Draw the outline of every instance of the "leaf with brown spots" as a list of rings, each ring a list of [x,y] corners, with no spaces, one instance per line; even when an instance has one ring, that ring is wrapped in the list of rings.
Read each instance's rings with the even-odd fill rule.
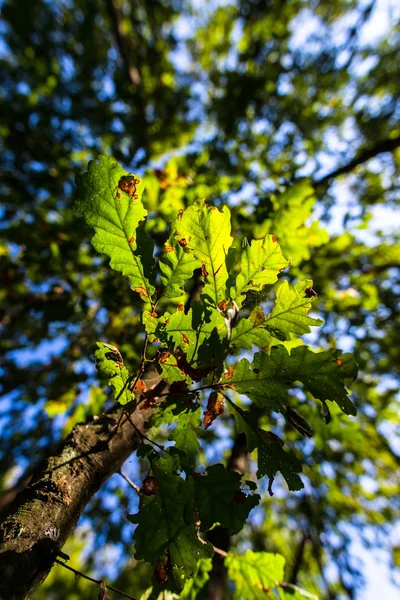
[[[143,482],[142,485],[141,489],[141,493],[142,493],[147,496],[152,496],[157,494],[159,490],[159,487],[156,478],[153,476],[147,476]]]
[[[86,223],[95,230],[95,234],[91,242],[97,251],[107,255],[110,259],[110,267],[120,272],[129,280],[132,289],[137,290],[144,299],[150,298],[155,290],[146,277],[143,264],[153,263],[151,244],[143,244],[136,254],[138,224],[145,219],[147,212],[141,201],[144,188],[143,182],[134,175],[128,175],[115,160],[108,156],[100,156],[98,162],[90,161],[87,172],[77,177],[77,196],[76,209],[84,216]],[[124,191],[118,200],[115,193],[116,188]],[[136,201],[132,202],[133,196],[137,196]]]
[[[243,359],[235,365],[235,374],[228,382],[225,375],[222,382],[227,381],[227,384],[238,392],[246,395],[260,407],[279,411],[286,402],[289,389],[296,387],[296,382],[301,382],[315,398],[324,401],[328,400],[336,402],[343,412],[352,415],[356,414],[355,407],[349,398],[344,383],[344,379],[356,377],[357,367],[354,358],[351,354],[341,354],[340,351],[332,350],[315,353],[303,345],[292,349],[290,355],[284,346],[279,345],[272,348],[270,355],[260,352],[255,354],[251,365],[247,359]],[[341,367],[336,362],[337,358],[343,363]]]
[[[165,253],[161,256],[159,264],[161,272],[161,278],[162,282],[165,287],[162,293],[162,298],[173,299],[181,298],[185,294],[184,289],[185,281],[191,278],[195,269],[200,267],[200,261],[195,258],[193,251],[182,247],[178,244],[172,235],[168,242],[164,245]]]

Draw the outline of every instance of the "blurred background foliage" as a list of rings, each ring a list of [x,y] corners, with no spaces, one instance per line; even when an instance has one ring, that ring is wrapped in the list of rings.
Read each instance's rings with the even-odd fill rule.
[[[92,234],[72,210],[75,176],[99,153],[110,153],[128,170],[145,177],[147,206],[151,215],[147,228],[159,246],[168,238],[170,219],[200,196],[231,208],[237,249],[242,241],[274,233],[292,264],[288,278],[312,278],[319,297],[317,308],[326,325],[303,340],[314,347],[334,346],[354,352],[361,370],[352,392],[359,411],[355,419],[335,413],[326,427],[302,390],[298,391],[303,413],[316,431],[312,440],[304,440],[279,417],[272,426],[285,437],[293,451],[306,455],[305,491],[294,494],[279,486],[273,498],[266,496],[243,532],[230,542],[236,547],[279,552],[287,558],[290,580],[327,599],[362,598],[365,569],[358,556],[360,547],[385,549],[397,578],[400,552],[395,534],[399,516],[399,279],[400,245],[398,222],[400,143],[399,116],[400,46],[399,5],[388,0],[209,0],[7,0],[1,3],[0,39],[1,225],[1,375],[0,508],[4,508],[38,463],[78,422],[99,413],[110,400],[98,380],[92,359],[96,339],[118,345],[132,368],[139,364],[141,348],[141,302],[88,243]],[[137,499],[121,477],[115,474],[90,504],[67,548],[73,566],[107,579],[137,597],[147,588],[148,572],[132,558],[132,526],[125,521],[126,510],[135,510]],[[93,598],[97,592],[91,585],[57,566],[34,599]],[[203,459],[228,461],[235,434],[230,416],[224,416],[221,427],[202,433]],[[125,470],[140,481],[141,467],[132,457]]]

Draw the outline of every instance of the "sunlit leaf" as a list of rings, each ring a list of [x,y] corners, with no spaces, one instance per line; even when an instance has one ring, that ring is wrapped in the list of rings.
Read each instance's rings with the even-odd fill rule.
[[[306,280],[298,283],[291,287],[287,281],[283,282],[278,289],[274,308],[266,319],[265,326],[270,332],[274,336],[280,339],[290,340],[291,334],[302,335],[311,332],[310,326],[320,326],[324,322],[320,319],[315,319],[308,316],[308,312],[312,309],[312,302],[315,298],[311,295],[312,287],[312,280]]]
[[[285,560],[281,555],[263,552],[254,552],[248,549],[244,554],[240,555],[229,554],[225,560],[225,564],[228,570],[228,576],[235,583],[235,588],[233,598],[239,600],[250,597],[255,600],[265,600],[267,594],[273,590],[283,580]],[[275,597],[271,592],[270,597]]]
[[[96,233],[92,240],[92,244],[97,251],[106,254],[110,259],[110,266],[114,269],[121,272],[130,281],[131,287],[147,301],[155,291],[145,275],[142,261],[137,250],[137,230],[139,223],[146,217],[147,212],[141,201],[143,190],[143,185],[139,177],[133,176],[135,190],[132,196],[133,188],[123,184],[123,178],[129,176],[115,160],[107,156],[100,156],[99,162],[91,161],[88,166],[88,171],[77,177],[78,199],[76,203],[77,210],[83,215],[88,225],[94,228]],[[140,247],[140,254],[144,253],[147,249]]]
[[[161,281],[165,287],[163,291],[163,297],[170,299],[179,299],[182,301],[184,294],[183,286],[186,280],[190,279],[195,269],[201,267],[201,262],[196,256],[194,251],[188,248],[184,248],[178,244],[174,236],[171,236],[169,240],[164,244],[164,252],[161,257],[159,264],[161,272]]]
[[[225,205],[221,212],[215,207],[206,205],[201,201],[189,207],[183,214],[181,220],[175,222],[174,236],[177,241],[184,249],[193,250],[194,255],[200,262],[205,283],[203,293],[217,305],[222,301],[227,299],[226,283],[228,278],[228,273],[226,265],[226,257],[233,240],[230,234],[231,227],[229,210]]]
[[[288,267],[288,262],[284,257],[275,235],[268,235],[262,240],[254,240],[242,250],[240,271],[236,279],[236,283],[230,292],[232,297],[240,307],[243,303],[246,292],[251,291],[261,291],[265,285],[274,283],[277,279],[279,272]]]

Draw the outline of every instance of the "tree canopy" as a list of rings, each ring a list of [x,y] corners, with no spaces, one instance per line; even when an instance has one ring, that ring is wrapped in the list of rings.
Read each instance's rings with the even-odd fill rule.
[[[2,225],[0,245],[1,285],[0,523],[20,502],[51,492],[46,473],[56,467],[66,482],[90,465],[87,488],[71,492],[71,510],[48,507],[65,525],[65,534],[49,533],[46,560],[64,562],[51,554],[85,512],[65,548],[69,566],[110,584],[134,598],[210,598],[319,597],[325,600],[360,597],[365,571],[354,552],[355,539],[369,549],[386,548],[396,577],[400,553],[393,531],[399,516],[399,289],[400,241],[395,222],[399,199],[399,12],[395,3],[391,13],[382,2],[346,0],[239,1],[125,0],[6,0],[2,7],[0,54],[1,91],[0,98]],[[33,598],[94,598],[93,585],[56,564]],[[85,453],[102,456],[64,473],[71,451],[78,462]],[[14,534],[2,527],[4,548]]]

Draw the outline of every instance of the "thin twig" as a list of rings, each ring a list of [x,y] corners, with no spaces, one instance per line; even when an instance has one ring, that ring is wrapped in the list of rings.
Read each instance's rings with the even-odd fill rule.
[[[134,483],[121,469],[118,473],[138,494],[141,492],[141,488]]]
[[[114,587],[104,583],[102,580],[98,580],[91,577],[75,569],[59,560],[60,559],[55,559],[55,562],[61,566],[67,569],[75,574],[75,576],[80,576],[87,580],[100,586],[101,585],[105,586],[108,590],[113,591],[117,593],[130,600],[138,600],[130,595]]]
[[[161,449],[164,453],[165,449],[163,446],[152,440],[142,432],[140,430],[131,419],[129,414],[128,416],[127,414],[127,418],[130,423],[133,427],[139,434],[141,437],[147,441],[160,449]]]
[[[215,553],[220,555],[221,556],[225,558],[228,556],[228,553],[223,550],[218,548],[214,546],[213,545],[213,549]]]
[[[228,553],[225,551],[221,549],[216,547],[211,544],[215,553],[220,555],[225,558],[228,556]],[[206,544],[211,542],[204,541],[199,535],[197,536],[200,542],[205,545]]]
[[[200,391],[208,389],[217,389],[223,385],[225,384],[218,383],[216,384],[211,384],[196,388],[192,390],[185,390],[184,392],[180,391],[176,392],[167,392],[160,394],[157,395],[158,398],[168,396],[180,395],[185,394],[194,394]]]
[[[146,331],[145,336],[144,345],[143,347],[140,366],[139,369],[138,374],[133,384],[130,389],[134,392],[137,383],[144,372],[145,363],[146,359],[146,355],[148,340],[148,335]]]

